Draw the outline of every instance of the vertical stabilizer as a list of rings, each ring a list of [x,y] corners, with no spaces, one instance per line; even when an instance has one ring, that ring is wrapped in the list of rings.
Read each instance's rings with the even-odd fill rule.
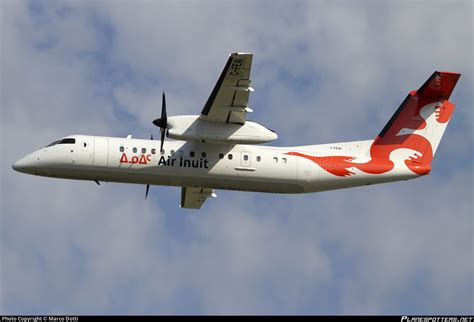
[[[422,165],[428,169],[448,123],[456,106],[448,100],[460,76],[458,73],[436,71],[431,76],[418,90],[411,91],[392,117],[380,133],[375,139],[370,151],[372,158],[384,158],[388,157],[390,153],[397,149],[410,149],[418,152],[414,157],[407,161],[407,165],[411,168]]]

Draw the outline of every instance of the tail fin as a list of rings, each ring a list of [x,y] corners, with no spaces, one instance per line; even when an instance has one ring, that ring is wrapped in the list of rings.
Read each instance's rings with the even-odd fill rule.
[[[414,150],[418,152],[416,156],[405,162],[416,173],[415,169],[426,169],[419,172],[429,172],[429,166],[450,118],[456,106],[448,100],[460,76],[458,73],[444,72],[435,71],[431,76],[418,90],[411,91],[392,117],[374,141],[371,148],[370,153],[373,158],[382,157],[388,157],[389,154],[396,149],[405,148]]]

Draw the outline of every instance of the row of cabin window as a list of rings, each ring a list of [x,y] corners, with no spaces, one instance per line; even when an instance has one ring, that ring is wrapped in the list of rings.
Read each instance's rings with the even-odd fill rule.
[[[125,150],[126,149],[122,146],[120,146],[119,150],[121,151],[119,152],[124,152]],[[156,154],[156,149],[154,148],[151,149],[151,154]],[[137,153],[138,149],[135,147],[132,148],[133,153]],[[142,148],[141,151],[142,154],[145,154],[146,152],[146,148]]]
[[[135,147],[133,147],[132,150],[133,153],[137,153],[138,151],[139,150]],[[190,157],[194,157],[195,156],[195,152],[194,151],[190,151]],[[122,146],[120,146],[119,150],[121,151],[119,152],[124,152],[125,150],[126,149]],[[142,154],[145,154],[147,150],[146,148],[142,148],[141,151]],[[156,149],[154,148],[151,149],[151,154],[156,154]],[[202,152],[201,155],[204,159],[207,155],[206,152]],[[180,156],[184,156],[184,151],[178,151]],[[173,149],[169,152],[172,154],[176,153],[175,152]],[[164,150],[160,152],[162,155],[166,153],[165,152]],[[223,158],[223,154],[220,154],[220,158],[222,159]]]
[[[204,158],[208,155],[207,154],[206,152],[202,152],[200,156]],[[133,147],[132,150],[133,153],[137,153],[138,151],[139,150],[135,147]],[[195,152],[194,151],[190,151],[190,157],[194,157],[195,156]],[[124,152],[125,150],[126,149],[122,146],[120,146],[119,150],[121,151],[119,152]],[[220,160],[224,158],[224,154],[220,152],[219,156]],[[142,148],[141,151],[142,155],[146,153],[146,148]],[[156,149],[154,148],[151,149],[151,154],[156,154]],[[180,156],[184,156],[184,151],[178,151],[178,152]],[[173,149],[169,152],[172,154],[176,153],[175,152]],[[229,159],[232,159],[232,154],[230,154],[228,155]],[[161,154],[165,154],[165,150],[161,151]],[[257,157],[258,161],[260,161],[260,157]]]
[[[244,161],[248,161],[249,157],[248,155],[244,155],[243,157]],[[190,157],[194,157],[195,156],[195,152],[194,151],[190,151]],[[202,152],[200,156],[204,158],[207,156],[206,152]],[[234,159],[232,154],[228,154],[228,159],[230,160]],[[145,154],[146,152],[146,148],[142,148],[140,153]],[[153,148],[151,150],[151,154],[156,154],[156,150],[157,149]],[[124,152],[125,148],[121,145],[119,149],[121,151],[119,152]],[[138,149],[135,147],[132,148],[133,153],[137,153]],[[225,154],[221,153],[219,155],[219,159],[223,159]],[[257,156],[255,161],[260,162],[261,161],[261,157]],[[274,157],[273,159],[275,163],[278,163],[278,157]],[[179,156],[184,156],[184,152],[183,151],[179,151]],[[287,159],[286,158],[282,158],[282,163],[287,163]],[[175,152],[174,150],[170,150],[171,154],[174,154]],[[164,150],[160,153],[164,155]]]
[[[249,160],[249,156],[248,155],[244,155],[243,157],[244,161],[248,161]],[[279,159],[278,157],[274,157],[273,159],[275,163],[278,163]],[[256,159],[257,162],[260,162],[261,160],[261,156],[257,156]],[[232,160],[233,156],[232,154],[228,154],[228,159],[231,160]],[[282,158],[282,162],[286,164],[287,162],[287,158]],[[220,160],[221,158],[222,160],[224,156],[221,152],[219,155]]]

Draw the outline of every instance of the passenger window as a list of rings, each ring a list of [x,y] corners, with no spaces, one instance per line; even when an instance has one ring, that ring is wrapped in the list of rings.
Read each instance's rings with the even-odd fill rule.
[[[224,155],[225,154],[221,153],[219,155],[219,159],[223,159]]]
[[[137,153],[137,148],[135,147],[133,147],[133,151],[132,149],[133,153]]]
[[[175,152],[175,150],[171,150],[170,153],[170,155],[173,155]]]
[[[160,154],[163,155],[165,154],[165,149],[164,149],[160,151]]]
[[[84,148],[87,147],[87,143],[85,142],[83,142],[83,146]]]
[[[279,158],[275,157],[273,159],[275,163],[278,163],[278,159]]]
[[[233,156],[232,154],[228,154],[228,159],[231,160],[232,160]]]
[[[156,149],[154,148],[151,149],[151,154],[156,154]]]
[[[182,156],[184,155],[184,151],[183,150],[179,150],[179,156],[183,157]]]
[[[282,158],[283,163],[287,164],[285,163],[287,163],[287,159],[286,158]]]
[[[201,155],[204,159],[205,158],[207,154],[205,153],[207,152],[202,152]]]
[[[261,157],[259,156],[256,157],[257,162],[260,162],[261,161]]]
[[[243,157],[244,161],[248,161],[249,158],[248,155],[244,155]]]
[[[124,152],[124,147],[122,146],[120,146],[119,150],[121,151],[119,152]]]
[[[141,153],[144,154],[146,153],[146,148],[142,148]]]
[[[195,153],[194,151],[190,151],[190,157],[194,157]]]

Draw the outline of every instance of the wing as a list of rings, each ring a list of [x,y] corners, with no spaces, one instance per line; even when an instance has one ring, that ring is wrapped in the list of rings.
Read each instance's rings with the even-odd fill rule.
[[[198,188],[182,187],[181,196],[181,207],[184,208],[196,209],[200,209],[202,205],[206,200],[210,196],[216,197],[212,189],[208,188]]]
[[[250,74],[253,55],[248,53],[233,53],[230,56],[218,80],[201,113],[201,117],[206,120],[214,122],[244,124],[246,120],[246,113],[253,111],[248,107],[249,93],[254,90],[250,86]]]

